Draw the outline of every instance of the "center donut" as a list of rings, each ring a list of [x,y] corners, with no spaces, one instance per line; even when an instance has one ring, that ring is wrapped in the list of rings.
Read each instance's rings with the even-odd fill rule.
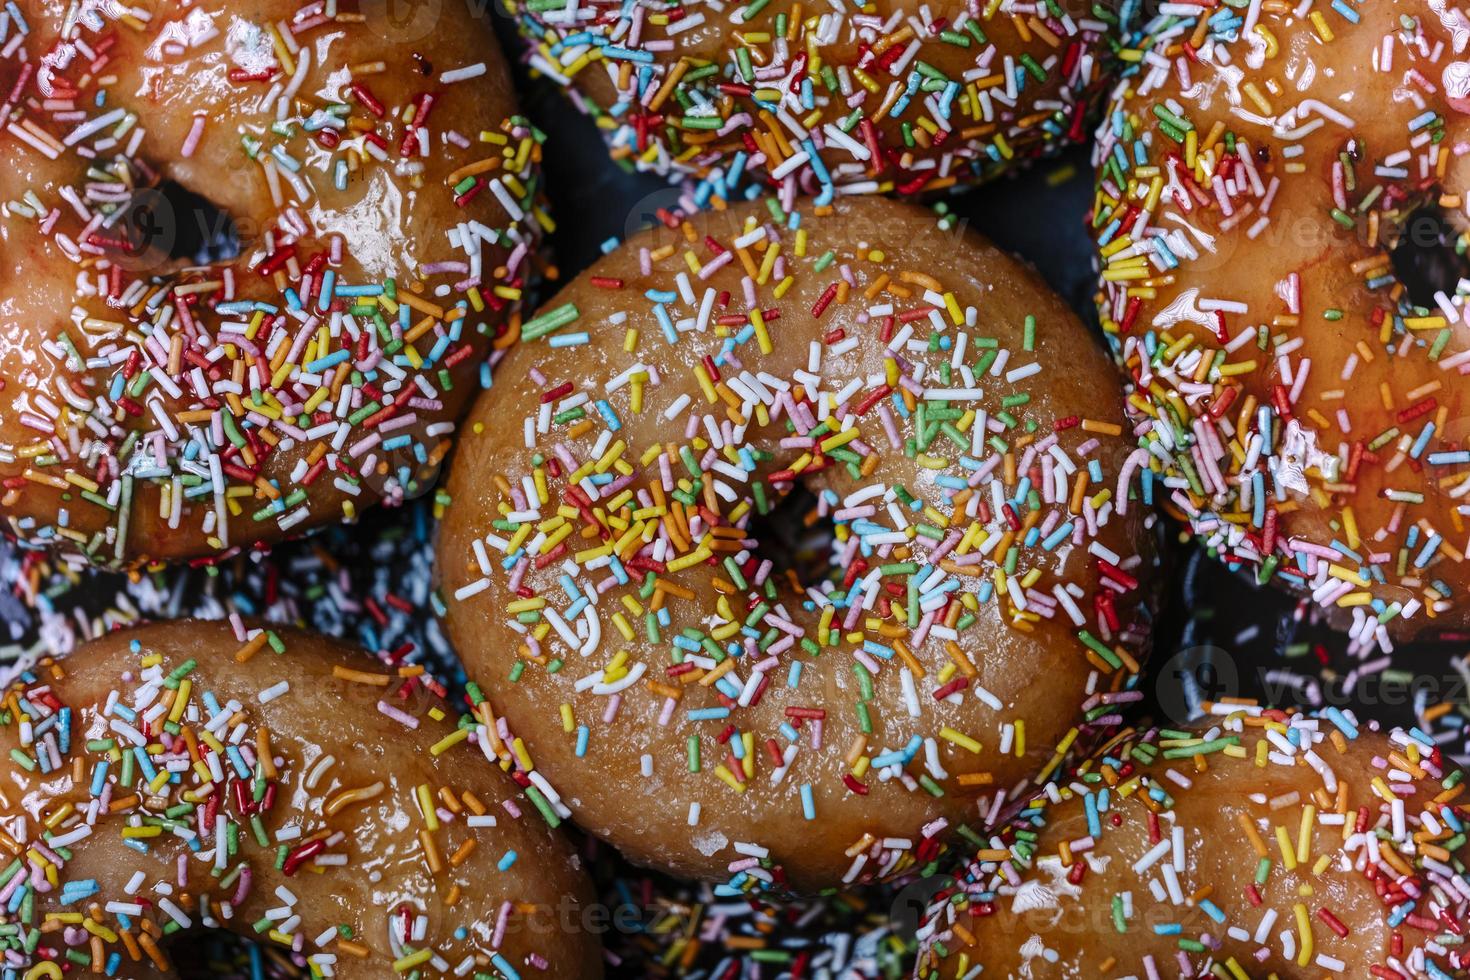
[[[446,488],[438,567],[451,638],[505,730],[503,763],[561,801],[581,824],[647,865],[748,890],[803,890],[900,876],[927,866],[956,827],[987,823],[1113,721],[1133,690],[1148,634],[1151,556],[1145,502],[1152,494],[1141,452],[1130,452],[1117,376],[1084,327],[1033,273],[946,217],[882,199],[840,199],[834,207],[748,204],[644,231],[608,253],[527,322],[467,421]],[[776,528],[799,487],[815,499],[803,520],[831,526],[819,568],[799,575]]]

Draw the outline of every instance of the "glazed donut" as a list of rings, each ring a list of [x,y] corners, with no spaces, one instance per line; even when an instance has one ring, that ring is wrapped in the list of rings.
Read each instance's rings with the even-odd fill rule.
[[[598,943],[576,915],[591,901],[589,884],[572,851],[546,824],[560,822],[548,800],[529,783],[524,795],[485,758],[498,738],[478,710],[458,723],[439,686],[417,668],[386,669],[323,637],[272,628],[236,632],[226,623],[183,621],[110,634],[57,661],[43,660],[11,681],[0,704],[0,746],[7,758],[0,792],[0,969],[6,976],[59,977],[55,965],[116,976],[168,971],[168,937],[197,928],[223,929],[299,955],[315,977],[599,977]]]
[[[1463,631],[1467,626],[1466,514],[1470,338],[1464,319],[1465,285],[1450,282],[1430,297],[1412,295],[1394,265],[1393,250],[1411,214],[1426,207],[1463,226],[1467,167],[1465,16],[1443,5],[1385,2],[1310,5],[1256,0],[1210,17],[1187,5],[1169,4],[1129,32],[1138,67],[1115,91],[1096,146],[1097,198],[1092,224],[1103,265],[1099,308],[1133,381],[1129,402],[1137,433],[1156,457],[1172,504],[1207,546],[1231,563],[1303,593],[1368,646],[1429,629]]]
[[[615,157],[651,172],[697,177],[701,196],[731,200],[749,190],[776,186],[790,200],[799,191],[829,202],[834,192],[919,194],[985,179],[1056,147],[1083,141],[1102,76],[1099,39],[1108,26],[1081,3],[1025,0],[977,0],[941,10],[917,0],[887,0],[855,7],[760,0],[735,7],[711,0],[665,5],[572,0],[525,0],[513,3],[533,68],[568,88],[577,105],[597,118]]]
[[[56,544],[108,564],[219,555],[356,515],[371,501],[420,493],[431,483],[491,343],[515,314],[544,216],[536,205],[540,137],[516,113],[507,72],[484,20],[453,4],[418,26],[388,21],[383,3],[331,0],[153,5],[157,10],[97,0],[62,5],[21,0],[0,8],[0,288],[0,513],[10,534],[28,542]],[[176,253],[197,239],[213,242],[234,227],[239,256],[210,260]]]
[[[522,327],[521,340],[494,368],[493,387],[473,407],[445,491],[437,560],[449,638],[525,751],[511,750],[516,767],[545,775],[577,819],[639,863],[741,889],[815,890],[838,883],[894,878],[927,866],[951,829],[1001,813],[1012,795],[1047,777],[1075,744],[1095,742],[1133,692],[1149,626],[1153,554],[1122,428],[1121,391],[1103,352],[1039,277],[953,221],[879,197],[783,212],[773,199],[639,233],[591,267]],[[810,570],[784,556],[795,537],[780,532],[783,499],[803,518],[830,524],[829,539]]]
[[[917,977],[1071,978],[1080,977],[1443,977],[1462,974],[1470,963],[1456,941],[1470,909],[1470,883],[1464,874],[1464,775],[1419,731],[1381,731],[1336,708],[1320,719],[1224,703],[1210,727],[1128,733],[1031,804],[1010,828],[992,837],[936,896],[921,930]]]

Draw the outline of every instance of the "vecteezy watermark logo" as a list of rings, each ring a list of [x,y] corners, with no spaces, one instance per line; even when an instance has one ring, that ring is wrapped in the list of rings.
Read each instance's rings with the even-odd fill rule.
[[[1447,419],[1443,433],[1439,435],[1437,449],[1431,450],[1431,455],[1436,452],[1448,454],[1470,449],[1470,416],[1458,414],[1454,417]],[[1470,468],[1470,463],[1455,462],[1441,463],[1433,466],[1434,475],[1441,486],[1450,486],[1447,495],[1459,505],[1470,503],[1470,490],[1460,483],[1446,482],[1446,478],[1462,477]]]
[[[1175,724],[1184,724],[1200,716],[1203,702],[1238,696],[1241,689],[1238,668],[1234,657],[1224,649],[1209,645],[1189,647],[1177,653],[1162,665],[1156,680],[1156,696],[1160,707]]]
[[[492,9],[504,16],[511,16],[511,11],[502,0],[361,0],[360,9],[366,25],[384,39],[400,45],[417,43],[425,38],[438,27],[444,17],[466,16],[472,19],[485,19]]]
[[[376,497],[395,506],[426,493],[435,485],[449,445],[448,440],[454,429],[436,410],[414,408],[410,405],[400,411],[391,409],[377,427],[383,440],[358,456],[348,456],[344,462],[355,474],[363,486]]]
[[[667,219],[670,215],[683,215],[683,193],[677,186],[659,188],[645,195],[633,204],[625,218],[623,236],[624,241],[643,231],[650,229],[657,238],[657,245],[683,241],[683,236],[668,228]],[[721,220],[711,216],[704,219],[708,221]],[[731,227],[735,227],[732,220]]]
[[[361,0],[360,9],[367,27],[384,39],[400,44],[412,44],[422,40],[435,29],[444,13],[446,0]],[[488,5],[488,0],[448,0],[463,3],[470,8],[483,8]]]
[[[894,934],[906,943],[914,941],[919,928],[935,899],[941,892],[955,887],[957,881],[949,874],[937,874],[912,881],[896,893],[890,906],[889,917]]]
[[[144,272],[159,267],[171,258],[178,240],[179,231],[178,216],[172,202],[162,191],[152,188],[140,188],[133,193],[110,229],[110,236],[115,247],[109,250],[109,258],[127,271]]]

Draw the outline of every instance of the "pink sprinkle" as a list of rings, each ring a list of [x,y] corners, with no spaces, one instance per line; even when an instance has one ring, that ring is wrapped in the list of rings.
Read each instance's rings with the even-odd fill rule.
[[[202,138],[206,119],[205,114],[197,113],[194,117],[193,123],[181,149],[181,155],[185,158],[192,157]]]
[[[417,729],[419,725],[419,720],[382,700],[381,700],[376,704],[379,711],[386,716],[410,729]]]

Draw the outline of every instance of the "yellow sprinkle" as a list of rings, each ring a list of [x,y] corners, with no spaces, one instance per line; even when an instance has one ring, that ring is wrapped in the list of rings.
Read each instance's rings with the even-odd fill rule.
[[[122,832],[122,838],[127,839],[150,838],[160,836],[162,832],[162,828],[157,826],[142,826],[138,827],[125,827]]]
[[[944,292],[943,297],[947,309],[954,324],[959,325],[964,322],[964,314],[952,292]]]
[[[1312,931],[1306,906],[1302,903],[1295,903],[1293,908],[1301,944],[1296,963],[1300,966],[1305,967],[1311,962],[1314,947]]]
[[[707,546],[702,545],[699,549],[692,553],[669,560],[666,565],[667,570],[671,573],[696,565],[708,559],[712,553]]]
[[[1296,850],[1296,859],[1299,864],[1307,864],[1310,858],[1310,849],[1311,837],[1316,811],[1316,806],[1309,804],[1303,809]]]
[[[415,795],[421,814],[424,819],[426,828],[430,831],[435,831],[439,829],[437,813],[428,784],[421,784],[415,788]]]
[[[1275,837],[1281,853],[1285,869],[1289,871],[1294,870],[1297,866],[1296,855],[1291,843],[1289,835],[1285,827],[1278,825],[1275,829]]]
[[[178,722],[182,716],[184,710],[189,700],[192,684],[188,677],[181,680],[168,717],[171,722]]]
[[[528,772],[534,770],[535,767],[522,738],[518,737],[513,740],[512,749],[516,757],[522,768]]]
[[[1335,38],[1333,33],[1326,20],[1320,12],[1313,10],[1309,16],[1318,34],[1324,42],[1331,43]],[[1304,961],[1301,965],[1305,965]]]
[[[745,790],[745,786],[739,782],[725,765],[721,764],[715,768],[715,775],[738,793],[743,793]]]
[[[469,734],[469,728],[458,728],[430,747],[430,754],[436,757],[442,754],[454,745],[466,739]]]
[[[1266,56],[1268,59],[1276,57],[1279,50],[1279,46],[1274,34],[1263,25],[1257,24],[1254,31],[1266,41]]]
[[[701,390],[709,403],[713,404],[718,401],[718,396],[702,364],[696,364],[694,368],[694,374]],[[759,315],[753,312],[752,319]]]
[[[940,730],[941,737],[975,754],[980,754],[982,747],[980,742],[947,726]]]
[[[433,955],[433,949],[427,948],[397,959],[392,966],[396,973],[404,973],[429,961]]]
[[[750,314],[750,318],[754,327],[760,350],[764,355],[773,353],[773,347],[763,315],[759,309],[753,309]]]
[[[848,444],[858,438],[859,430],[854,427],[826,438],[820,444],[821,450],[825,453]]]
[[[1216,369],[1221,376],[1234,376],[1248,373],[1255,370],[1257,366],[1257,362],[1253,359],[1247,361],[1222,364]]]

